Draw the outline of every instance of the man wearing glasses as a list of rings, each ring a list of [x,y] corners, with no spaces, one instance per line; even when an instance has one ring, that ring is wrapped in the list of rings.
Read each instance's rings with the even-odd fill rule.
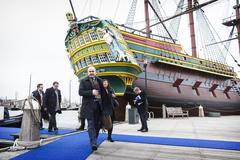
[[[93,151],[97,150],[97,139],[99,132],[101,123],[100,120],[100,116],[102,108],[101,103],[101,99],[103,91],[103,89],[102,80],[98,77],[96,75],[96,69],[92,66],[90,66],[87,71],[89,75],[85,78],[81,80],[79,88],[79,95],[83,97],[82,102],[81,114],[81,118],[86,118],[88,123],[88,132],[91,146]]]
[[[44,101],[44,105],[50,115],[49,124],[48,130],[49,132],[58,131],[56,120],[56,113],[61,113],[61,93],[59,89],[58,90],[59,84],[60,83],[56,82],[57,81],[53,82],[53,86],[50,88],[46,89]]]

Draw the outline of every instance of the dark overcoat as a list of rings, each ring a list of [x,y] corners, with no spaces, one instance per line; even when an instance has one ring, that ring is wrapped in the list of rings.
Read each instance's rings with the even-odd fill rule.
[[[44,99],[44,107],[46,107],[48,112],[51,114],[55,113],[57,104],[57,97],[55,91],[53,87],[46,89]],[[58,94],[58,98],[60,110],[61,110],[61,91],[59,90],[57,90]]]
[[[135,101],[136,99],[135,106],[136,106],[139,113],[141,114],[147,112],[148,104],[147,97],[145,93],[146,92],[141,91],[141,93],[140,94],[136,96]]]
[[[82,100],[82,107],[80,112],[80,116],[81,118],[92,119],[94,114],[97,110],[102,111],[102,102],[100,99],[99,104],[100,105],[96,105],[94,101],[95,97],[92,93],[93,88],[94,89],[90,80],[88,76],[87,77],[81,80],[79,87],[79,95],[83,97]],[[103,88],[102,79],[96,76],[96,79],[99,84],[100,90],[100,94],[102,98],[103,96]]]
[[[36,90],[32,92],[32,96],[35,98],[36,98],[40,105],[41,99],[41,97],[38,90]],[[42,104],[41,109],[43,109],[44,101],[44,97],[45,95],[43,91],[42,92],[43,97],[42,100],[43,101]]]
[[[107,91],[104,89],[102,100],[103,112],[102,111],[103,115],[112,116],[114,115],[114,107],[112,94],[114,94],[114,92],[112,88],[108,89],[107,90]]]

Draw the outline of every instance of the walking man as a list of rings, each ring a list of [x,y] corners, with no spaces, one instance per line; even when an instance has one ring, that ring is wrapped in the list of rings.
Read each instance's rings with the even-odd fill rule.
[[[102,107],[101,103],[102,103],[101,99],[103,91],[103,89],[102,80],[98,77],[96,75],[96,69],[92,66],[91,65],[88,69],[88,76],[85,78],[81,80],[79,88],[79,95],[83,97],[82,102],[81,114],[81,118],[86,118],[88,123],[88,132],[91,146],[93,151],[97,150],[97,139],[99,131],[101,126],[100,117],[102,109]]]
[[[61,93],[59,89],[58,90],[59,84],[60,83],[56,82],[57,81],[53,82],[53,86],[52,87],[47,89],[45,93],[45,105],[44,105],[47,109],[47,110],[50,115],[50,117],[48,131],[51,132],[54,130],[54,131],[58,131],[56,120],[56,113],[61,113]]]
[[[141,91],[142,90],[138,87],[135,87],[134,90],[133,90],[136,95],[134,102],[135,106],[137,107],[138,113],[139,113],[142,126],[138,131],[144,132],[148,132],[147,120],[148,116],[147,111],[148,104],[145,92]]]
[[[43,86],[44,85],[40,83],[37,85],[37,89],[36,90],[32,92],[32,96],[37,99],[38,102],[41,108],[41,112],[40,110],[41,114],[40,129],[43,129],[43,123],[42,118],[43,120],[43,115],[44,115],[47,109],[43,107],[44,95]]]

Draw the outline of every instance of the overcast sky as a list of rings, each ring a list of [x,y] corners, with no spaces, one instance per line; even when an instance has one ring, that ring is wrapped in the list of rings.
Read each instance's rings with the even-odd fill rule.
[[[64,41],[68,27],[68,23],[66,19],[65,14],[70,11],[69,0],[0,0],[0,56],[0,97],[15,98],[16,93],[19,98],[25,98],[28,94],[29,77],[32,73],[32,84],[31,91],[36,88],[37,83],[43,83],[45,88],[51,87],[53,81],[59,81],[63,96],[68,98],[69,82],[72,79],[72,98],[75,102],[79,100],[78,93],[78,81],[72,70],[67,57],[67,53],[64,45]],[[125,23],[129,8],[132,1],[130,0],[73,0],[77,15],[79,19],[92,15],[107,19],[111,19],[118,23],[122,24]],[[215,26],[216,23],[216,30],[220,32],[223,38],[221,39],[227,38],[229,30],[228,29],[224,29],[219,25],[222,21],[220,16],[232,14],[233,10],[226,11],[226,7],[224,2],[229,0],[220,0],[216,6],[217,7],[209,6],[205,11],[210,15],[210,19]],[[139,0],[138,4],[138,8],[135,21],[143,21],[143,0]],[[168,0],[160,1],[166,6],[174,6],[167,10],[172,13],[175,9],[175,2],[178,0],[172,0],[171,4]],[[239,59],[237,43],[236,41],[231,44],[231,51],[235,57]],[[190,53],[189,42],[186,42],[184,46],[186,51]],[[181,34],[184,35],[188,34],[188,30],[182,29]],[[185,36],[181,36],[185,38],[179,39],[182,43],[189,39]],[[145,24],[137,23],[138,27]],[[236,1],[232,0],[231,5]],[[184,27],[188,26],[187,22]]]

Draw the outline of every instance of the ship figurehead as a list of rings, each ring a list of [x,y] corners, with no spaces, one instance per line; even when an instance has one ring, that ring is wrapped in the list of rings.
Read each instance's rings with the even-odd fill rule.
[[[68,33],[65,40],[65,44],[66,48],[69,53],[69,58],[74,70],[75,74],[80,80],[87,76],[87,70],[88,66],[92,65],[96,68],[98,76],[105,79],[109,80],[113,88],[118,96],[123,96],[127,88],[131,86],[137,77],[142,71],[122,35],[120,30],[118,28],[112,21],[106,20],[100,20],[99,18],[90,16],[79,21],[74,21],[71,15],[67,13],[67,18],[69,22],[69,28]]]

